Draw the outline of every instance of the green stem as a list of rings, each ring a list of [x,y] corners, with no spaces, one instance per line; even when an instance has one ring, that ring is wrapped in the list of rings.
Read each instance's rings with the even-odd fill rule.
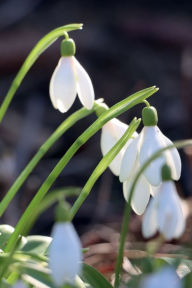
[[[19,235],[24,233],[33,214],[33,212],[40,203],[52,185],[68,163],[73,156],[81,146],[85,143],[107,122],[113,118],[118,116],[129,109],[138,104],[155,93],[158,89],[153,86],[149,88],[142,90],[136,93],[121,101],[113,106],[108,110],[101,115],[98,119],[81,134],[72,145],[60,160],[44,182],[41,186],[32,200],[28,206],[17,224],[15,229],[8,241],[6,248],[6,252],[9,251],[14,244],[17,239]]]
[[[72,221],[74,217],[89,194],[93,186],[97,180],[101,175],[107,168],[112,161],[131,137],[132,135],[138,127],[140,123],[141,120],[139,119],[134,118],[130,124],[129,128],[128,128],[124,134],[120,139],[113,147],[102,159],[92,173],[82,190],[81,193],[75,202],[70,211],[69,219]]]
[[[92,110],[88,110],[84,108],[82,108],[77,111],[70,116],[65,120],[59,126],[55,131],[46,141],[40,148],[21,173],[10,188],[0,203],[0,217],[2,216],[11,201],[18,191],[19,189],[23,184],[26,179],[41,159],[57,140],[71,127],[78,121],[89,115],[96,109],[98,105],[96,101]]]
[[[143,101],[143,103],[147,106],[145,107],[150,107],[150,103],[146,100]]]
[[[114,288],[118,288],[119,287],[120,279],[120,275],[122,267],[123,258],[124,248],[126,237],[129,225],[131,210],[131,204],[130,206],[132,195],[130,195],[128,201],[129,202],[126,202],[123,218],[123,220],[122,227],[120,237],[120,242],[118,254],[116,265],[115,274],[115,279]]]
[[[136,176],[135,177],[131,187],[129,197],[127,202],[126,203],[124,213],[122,226],[120,238],[120,243],[117,260],[116,264],[115,275],[115,281],[114,288],[118,288],[119,287],[120,279],[120,275],[122,267],[123,256],[126,237],[129,227],[130,218],[131,212],[131,200],[138,180],[141,175],[144,171],[150,164],[153,161],[157,158],[160,157],[163,152],[169,149],[175,148],[183,148],[187,146],[191,146],[192,144],[192,140],[191,139],[187,140],[178,141],[171,145],[165,147],[159,150],[150,157],[140,168]]]
[[[7,110],[12,99],[20,85],[22,81],[34,63],[38,58],[52,43],[56,41],[58,37],[63,36],[64,36],[68,33],[65,32],[68,32],[79,29],[82,29],[82,24],[71,24],[63,26],[62,26],[55,29],[50,32],[43,37],[36,45],[29,54],[17,74],[10,87],[0,108],[0,122],[1,122]]]

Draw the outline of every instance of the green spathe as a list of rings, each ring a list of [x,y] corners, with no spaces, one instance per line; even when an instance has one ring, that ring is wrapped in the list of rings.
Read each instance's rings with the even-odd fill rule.
[[[71,207],[70,206],[67,202],[63,201],[60,201],[57,206],[55,212],[55,217],[57,222],[68,222],[69,220],[69,212]]]
[[[148,107],[143,108],[142,113],[142,117],[144,127],[145,126],[156,126],[158,122],[158,116],[156,108],[152,106]]]
[[[61,56],[64,57],[68,57],[76,55],[75,54],[76,50],[75,41],[74,43],[73,39],[69,38],[70,39],[64,39],[61,43],[60,49],[61,53]]]

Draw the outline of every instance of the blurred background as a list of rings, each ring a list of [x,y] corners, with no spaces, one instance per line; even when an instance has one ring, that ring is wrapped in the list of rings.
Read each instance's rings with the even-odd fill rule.
[[[27,55],[41,37],[56,27],[71,23],[83,23],[85,28],[81,31],[71,32],[70,36],[75,40],[77,47],[76,57],[87,70],[93,82],[96,98],[105,98],[105,102],[110,106],[136,91],[156,84],[161,89],[148,101],[158,108],[160,129],[172,140],[192,138],[192,16],[192,2],[171,0],[153,1],[142,0],[124,1],[33,0],[0,0],[0,101],[2,101],[12,81]],[[68,113],[62,114],[54,109],[49,98],[49,81],[60,56],[60,39],[43,53],[27,75],[17,93],[0,127],[0,189],[2,197],[25,166],[40,146],[64,119],[81,106],[78,99]],[[118,238],[124,204],[121,185],[116,177],[108,169],[94,186],[91,194],[79,212],[74,222],[86,245]],[[10,205],[8,210],[2,218],[0,222],[15,225],[19,217],[42,182],[48,175],[60,158],[80,133],[96,119],[94,115],[78,123],[59,140],[40,162]],[[100,145],[100,133],[97,133],[87,144],[82,147],[60,176],[53,189],[71,186],[82,187],[101,158]],[[178,184],[178,190],[190,212],[192,191],[192,149],[186,149],[181,153],[183,164],[182,177]],[[53,221],[53,207],[40,217],[31,233],[49,234]],[[140,217],[133,216],[130,239],[141,241],[140,226]],[[121,120],[129,123],[134,116],[140,116],[142,104],[120,116]],[[181,241],[187,241],[192,235],[189,228]]]

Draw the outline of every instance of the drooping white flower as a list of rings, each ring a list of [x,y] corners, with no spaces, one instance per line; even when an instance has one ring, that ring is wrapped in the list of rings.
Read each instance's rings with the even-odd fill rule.
[[[80,275],[82,268],[82,249],[81,245],[80,240],[73,226],[70,222],[59,222],[54,225],[53,229],[52,234],[53,239],[50,246],[49,255],[49,265],[52,275],[53,280],[56,285],[60,286],[66,283],[74,284],[76,275]]]
[[[102,128],[100,146],[101,144],[101,150],[103,155],[106,155],[107,153],[117,142],[124,134],[128,127],[128,125],[119,120],[115,118],[106,123]],[[127,146],[132,142],[131,138],[127,143],[116,156],[110,164],[109,166],[114,175],[119,176],[120,172],[120,168],[122,159]],[[134,132],[133,137],[135,137],[138,135],[137,132]]]
[[[145,126],[138,137],[132,141],[131,145],[126,150],[123,158],[120,173],[120,181],[123,182],[130,179],[134,169],[136,160],[138,162],[137,165],[138,167],[143,165],[147,160],[151,156],[160,149],[173,144],[160,130],[157,126],[157,119],[151,122],[145,121],[145,113],[143,113],[143,121]],[[162,164],[166,162],[171,168],[173,180],[177,180],[180,178],[181,170],[181,160],[178,152],[176,148],[173,148],[162,153],[162,156],[156,159],[145,169],[144,174],[145,177],[150,184],[154,186],[159,186],[161,183],[161,170]],[[151,107],[149,108],[147,107],[143,109],[146,113],[146,109],[151,109],[152,111],[156,108]],[[155,125],[146,125],[151,123]]]
[[[164,181],[160,187],[156,195],[151,201],[148,206],[144,215],[142,225],[142,233],[145,238],[149,238],[153,236],[158,231],[163,235],[166,240],[170,241],[171,239],[178,238],[183,234],[185,227],[185,219],[183,215],[180,200],[177,194],[175,185],[174,185],[173,181]]]
[[[165,267],[155,273],[146,276],[145,275],[141,281],[139,288],[172,288],[182,288],[183,286],[181,281],[173,268],[169,267]]]
[[[141,142],[140,139],[140,135],[134,139],[126,149],[123,156],[120,169],[120,176],[119,178],[122,183],[123,181],[123,193],[126,201],[128,201],[132,185],[137,173],[138,173],[140,166],[139,159],[139,155],[138,151],[140,150],[140,146]],[[140,215],[143,214],[149,201],[150,197],[150,195],[154,196],[156,193],[157,187],[152,186],[145,177],[144,175],[141,175],[138,180],[131,200],[131,204],[132,208],[136,214]]]
[[[52,76],[50,83],[50,96],[53,106],[61,112],[63,113],[69,110],[75,100],[77,93],[80,100],[83,106],[84,106],[88,109],[92,109],[94,102],[94,93],[93,86],[91,80],[89,76],[85,70],[77,60],[74,56],[75,52],[75,45],[72,39],[62,40],[61,47],[61,53],[62,57],[61,57],[57,66]]]

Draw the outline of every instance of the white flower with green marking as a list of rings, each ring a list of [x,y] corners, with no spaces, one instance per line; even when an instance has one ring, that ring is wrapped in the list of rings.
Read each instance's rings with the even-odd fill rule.
[[[88,109],[92,109],[94,102],[94,93],[93,86],[91,80],[89,76],[85,70],[74,56],[75,52],[75,42],[71,39],[67,39],[62,41],[61,46],[61,57],[57,66],[51,78],[50,85],[50,96],[53,106],[61,112],[63,113],[68,111],[74,102],[77,94],[78,94],[80,100],[83,106],[84,106]]]
[[[71,222],[59,222],[54,225],[53,229],[52,234],[53,239],[50,246],[49,255],[49,266],[51,271],[51,275],[55,284],[59,286],[66,284],[64,283],[74,284],[76,276],[81,274],[82,266],[82,248],[80,240]]]
[[[173,144],[160,130],[157,126],[157,113],[155,107],[147,107],[143,109],[142,116],[144,127],[141,132],[131,143],[127,148],[124,154],[121,165],[120,172],[120,181],[123,182],[123,188],[124,196],[127,201],[129,196],[131,186],[136,175],[142,165],[156,152],[160,149],[168,146]],[[173,148],[162,153],[162,155],[155,160],[145,169],[143,174],[140,177],[136,185],[134,193],[132,199],[132,207],[137,214],[141,214],[144,212],[150,198],[150,194],[155,195],[158,188],[162,182],[161,177],[161,169],[162,165],[166,162],[170,166],[172,173],[172,178],[177,181],[180,177],[181,171],[181,160],[177,149],[173,147]]]

